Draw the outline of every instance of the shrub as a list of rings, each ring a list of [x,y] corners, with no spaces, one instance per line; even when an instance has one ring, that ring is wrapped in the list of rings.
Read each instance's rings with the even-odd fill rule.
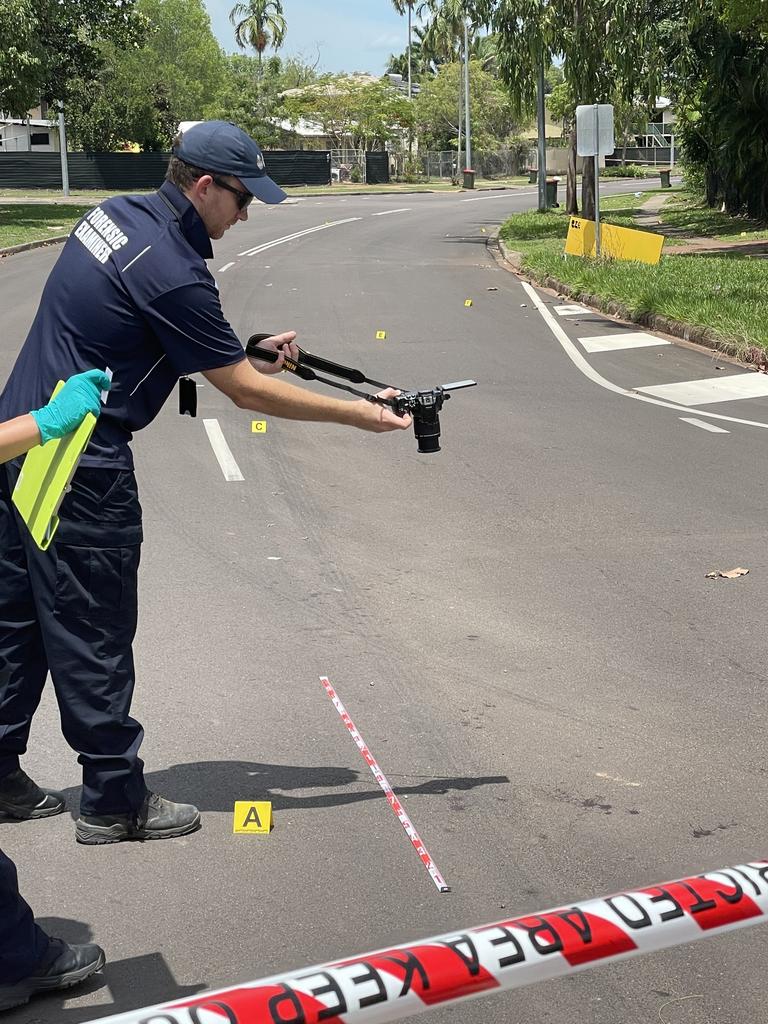
[[[601,170],[601,176],[608,177],[617,177],[644,178],[657,173],[655,168],[646,167],[642,165],[632,164],[627,164],[623,166],[617,165],[610,165]]]

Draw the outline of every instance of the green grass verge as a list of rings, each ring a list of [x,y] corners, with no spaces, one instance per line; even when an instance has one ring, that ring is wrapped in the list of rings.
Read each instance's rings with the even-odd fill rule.
[[[458,192],[462,191],[462,186],[454,186],[448,181],[440,179],[412,183],[393,182],[385,185],[372,185],[347,183],[322,186],[286,186],[285,190],[289,196],[343,196],[349,194],[383,194],[419,191],[429,192],[439,191]],[[63,200],[61,190],[31,189],[7,189],[0,189],[0,199]],[[68,201],[82,201],[92,205],[114,195],[141,194],[142,190],[135,189],[118,191],[95,190],[72,190]],[[474,183],[477,191],[507,187],[516,187],[530,184],[527,177],[521,176],[501,179],[479,179]]]
[[[577,292],[620,302],[635,319],[651,313],[661,314],[684,323],[712,329],[732,351],[743,356],[751,345],[768,350],[768,322],[764,316],[766,271],[765,261],[732,255],[685,255],[663,256],[658,266],[633,262],[588,260],[576,257],[564,257],[563,249],[568,223],[567,217],[559,212],[514,214],[503,226],[500,233],[508,247],[523,254],[522,269],[536,279],[553,278],[568,285]],[[605,212],[607,222],[623,223],[637,201],[632,197],[623,208]]]
[[[734,217],[715,209],[710,208],[696,195],[690,192],[683,191],[666,202],[660,213],[662,228],[667,227],[696,236],[711,237],[721,240],[737,241],[743,238],[746,241],[768,239],[768,225],[757,222],[745,217]]]
[[[78,205],[70,204],[24,204],[20,203],[8,204],[0,204],[0,248],[36,241],[67,234],[82,216],[93,204]]]

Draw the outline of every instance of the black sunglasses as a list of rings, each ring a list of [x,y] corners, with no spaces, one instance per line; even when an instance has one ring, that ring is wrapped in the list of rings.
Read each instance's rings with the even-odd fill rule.
[[[238,209],[242,211],[249,206],[254,197],[251,193],[240,190],[230,185],[217,176],[212,174],[212,180],[217,186],[234,194],[237,198],[237,203]]]

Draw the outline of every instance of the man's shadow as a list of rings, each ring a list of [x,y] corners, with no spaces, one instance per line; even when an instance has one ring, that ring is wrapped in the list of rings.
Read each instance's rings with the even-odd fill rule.
[[[368,773],[343,767],[284,765],[245,761],[210,761],[178,764],[162,770],[147,773],[145,779],[149,789],[176,801],[192,803],[202,811],[231,811],[236,800],[270,800],[275,811],[291,809],[323,809],[383,798],[382,791]],[[507,784],[511,780],[505,775],[488,776],[428,777],[410,776],[406,778],[423,780],[407,785],[399,785],[390,778],[395,793],[401,797],[416,795],[441,796],[453,790],[465,791],[489,785]],[[76,818],[80,792],[79,786],[64,791],[70,811]],[[291,796],[291,791],[304,791],[313,789],[334,791]]]
[[[119,1013],[193,996],[209,987],[205,982],[185,987],[178,985],[162,954],[155,952],[114,962],[109,962],[109,950],[107,950],[107,963],[103,969],[75,987],[62,991],[34,997],[32,1002],[2,1014],[3,1024],[82,1024]],[[91,928],[85,922],[55,917],[45,917],[35,919],[47,934],[61,938],[70,943],[99,942],[98,936],[93,936]],[[108,988],[110,1002],[102,999],[98,1005],[67,1007],[63,1004]]]

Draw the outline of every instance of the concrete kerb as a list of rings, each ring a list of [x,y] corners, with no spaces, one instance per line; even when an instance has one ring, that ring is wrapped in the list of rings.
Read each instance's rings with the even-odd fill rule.
[[[35,249],[54,244],[65,242],[70,235],[62,235],[21,244],[4,248],[0,248],[0,258],[17,253]]]
[[[523,254],[509,248],[497,234],[489,243],[497,246],[500,259],[504,261],[516,275],[597,311],[630,323],[635,323],[653,330],[721,353],[737,361],[743,362],[738,347],[734,342],[720,335],[711,328],[688,324],[657,313],[635,314],[620,302],[583,292],[549,275],[537,275],[529,269],[523,269]]]

